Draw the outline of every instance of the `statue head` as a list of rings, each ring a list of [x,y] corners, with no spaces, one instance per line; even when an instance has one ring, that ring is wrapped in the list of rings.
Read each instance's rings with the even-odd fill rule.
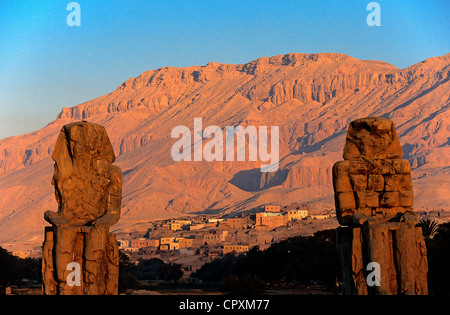
[[[366,118],[356,119],[350,123],[346,139],[343,156],[345,160],[372,159],[397,159],[402,158],[403,154],[398,136],[397,135],[393,122],[388,119],[380,117],[368,117]]]

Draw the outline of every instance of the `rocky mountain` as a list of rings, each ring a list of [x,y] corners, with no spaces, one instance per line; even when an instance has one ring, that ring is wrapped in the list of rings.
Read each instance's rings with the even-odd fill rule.
[[[116,228],[143,221],[188,213],[245,211],[269,203],[286,205],[292,202],[308,203],[312,209],[334,208],[331,168],[335,161],[341,160],[348,124],[354,119],[369,116],[382,116],[393,120],[400,138],[405,158],[409,160],[413,168],[415,207],[449,208],[450,202],[450,154],[449,150],[450,54],[428,59],[404,69],[399,69],[385,62],[360,60],[341,54],[328,53],[312,54],[294,54],[260,58],[242,65],[211,63],[206,65],[181,68],[168,67],[145,72],[136,78],[130,78],[111,93],[79,105],[63,109],[56,119],[38,131],[0,140],[0,244],[41,242],[45,224],[42,213],[49,209],[56,210],[52,182],[53,162],[50,158],[57,135],[63,125],[73,121],[85,120],[105,125],[117,156],[116,164],[122,168],[124,180],[122,218]],[[260,172],[261,161],[173,161],[170,150],[177,140],[170,134],[175,126],[185,126],[194,131],[194,118],[202,118],[203,128],[215,125],[226,131],[226,126],[279,126],[279,166],[276,172]],[[210,139],[204,139],[204,147]]]

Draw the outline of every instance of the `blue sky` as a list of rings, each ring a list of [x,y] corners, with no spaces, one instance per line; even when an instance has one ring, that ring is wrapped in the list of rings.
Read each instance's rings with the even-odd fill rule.
[[[381,27],[369,27],[366,22],[368,1],[362,0],[307,1],[229,0],[140,0],[126,1],[104,0],[78,0],[81,10],[81,26],[69,27],[66,22],[68,1],[58,0],[0,0],[0,138],[30,132],[41,128],[53,120],[63,107],[73,106],[111,92],[124,81],[145,71],[167,66],[179,66],[204,65],[209,62],[245,63],[260,57],[296,52],[303,53],[333,52],[344,53],[359,59],[373,59],[386,61],[401,69],[428,58],[450,53],[450,2],[446,0],[377,1],[381,8]]]

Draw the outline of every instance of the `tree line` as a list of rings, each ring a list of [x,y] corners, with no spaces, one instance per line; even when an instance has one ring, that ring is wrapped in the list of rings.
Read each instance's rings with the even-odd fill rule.
[[[239,293],[244,292],[262,293],[268,286],[273,287],[285,285],[306,285],[312,282],[318,282],[324,284],[329,291],[335,291],[337,282],[341,282],[341,276],[336,247],[336,234],[334,229],[320,231],[311,236],[297,236],[277,243],[263,251],[255,247],[243,256],[227,255],[204,265],[191,276],[207,282],[218,282],[223,291]],[[428,284],[430,294],[450,294],[450,267],[450,221],[439,225],[435,222],[425,218],[419,222],[426,242],[428,261]]]
[[[20,285],[24,279],[40,282],[42,282],[41,259],[35,258],[24,258],[24,259],[14,256],[4,248],[0,247],[0,295],[5,293],[6,287],[14,285]]]
[[[218,288],[225,292],[263,293],[268,287],[286,287],[319,282],[331,290],[335,289],[336,282],[341,279],[336,248],[336,235],[335,230],[324,230],[316,233],[312,236],[298,236],[287,239],[274,244],[265,250],[255,247],[245,254],[236,256],[230,253],[205,264],[195,272],[191,274],[191,278],[199,279],[204,282],[217,284]],[[434,221],[426,220],[421,220],[419,224],[422,228],[428,252],[428,282],[430,294],[450,294],[450,267],[450,222],[437,225]],[[160,259],[156,258],[141,260],[136,264],[130,261],[128,256],[120,251],[119,268],[119,288],[120,292],[130,289],[140,289],[143,280],[155,280],[174,283],[179,282],[183,274],[182,265],[174,263],[166,263]],[[0,247],[0,294],[4,294],[6,286],[19,285],[23,279],[42,282],[41,259],[31,258],[22,259],[14,256],[6,250]]]
[[[219,283],[219,287],[222,291],[239,294],[244,293],[262,294],[268,287],[278,288],[295,288],[302,284],[308,285],[312,282],[319,283],[334,291],[339,273],[338,259],[337,255],[335,230],[325,230],[316,233],[311,237],[298,236],[287,239],[274,244],[265,250],[254,247],[244,255],[236,256],[229,254],[205,264],[190,276],[209,282]]]

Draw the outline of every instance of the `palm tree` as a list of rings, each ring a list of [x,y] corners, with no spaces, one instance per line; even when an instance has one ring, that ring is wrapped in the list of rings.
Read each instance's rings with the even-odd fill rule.
[[[431,221],[431,220],[427,218],[428,219],[422,219],[420,220],[418,225],[421,227],[422,227],[422,232],[425,239],[425,240],[429,240],[433,238],[436,233],[438,229],[438,225],[436,221]]]

